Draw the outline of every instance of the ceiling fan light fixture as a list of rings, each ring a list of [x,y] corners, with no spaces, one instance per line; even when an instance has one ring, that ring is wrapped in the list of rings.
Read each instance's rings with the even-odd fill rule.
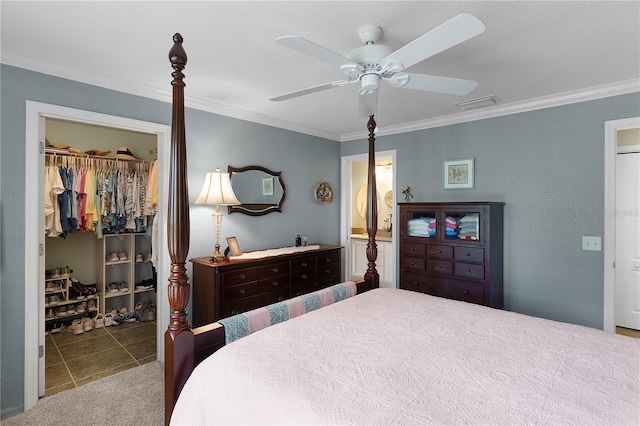
[[[496,105],[498,101],[494,95],[489,95],[489,96],[461,102],[454,104],[456,106],[460,109],[465,111],[480,108]]]
[[[380,76],[376,74],[372,73],[370,74],[366,74],[361,77],[361,94],[370,93],[375,91],[379,88]]]

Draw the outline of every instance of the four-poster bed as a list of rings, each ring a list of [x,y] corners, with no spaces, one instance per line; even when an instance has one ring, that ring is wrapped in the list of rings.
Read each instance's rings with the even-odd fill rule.
[[[623,424],[640,422],[640,368],[637,357],[640,352],[640,341],[580,326],[567,324],[402,290],[378,288],[376,235],[377,213],[375,176],[374,117],[368,120],[369,139],[367,232],[369,239],[367,249],[368,269],[356,295],[308,312],[241,338],[225,346],[225,328],[218,322],[191,330],[186,318],[190,289],[185,265],[189,244],[189,215],[184,118],[184,68],[187,62],[180,35],[176,33],[169,57],[174,69],[168,235],[169,254],[172,262],[169,283],[170,324],[165,334],[165,421],[179,424],[240,423],[397,423],[401,424],[456,423],[574,423]]]

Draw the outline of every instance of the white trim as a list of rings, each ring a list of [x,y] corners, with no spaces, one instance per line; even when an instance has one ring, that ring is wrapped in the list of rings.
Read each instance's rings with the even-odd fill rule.
[[[341,244],[345,248],[344,263],[344,280],[349,279],[351,266],[350,219],[350,201],[352,196],[351,191],[351,166],[354,161],[368,161],[368,153],[355,155],[343,156],[341,159]],[[397,222],[397,198],[395,189],[397,186],[397,150],[389,150],[387,151],[376,151],[375,158],[387,157],[391,157],[393,166],[392,175],[392,184],[394,199],[394,205],[392,219],[392,229],[397,230],[392,235],[392,246],[394,255],[398,253],[397,247],[399,239],[395,237],[398,231]],[[392,267],[394,274],[394,278],[393,282],[397,282],[398,271],[397,264],[397,255],[392,259]]]
[[[483,109],[388,127],[381,127],[375,136],[385,136],[496,117],[597,99],[640,91],[640,79],[631,79],[623,81],[511,103]],[[72,69],[63,67],[53,67],[48,64],[9,51],[2,53],[2,63],[9,65],[105,88],[170,103],[172,93],[146,85],[136,84],[110,76],[82,73]],[[361,139],[367,139],[367,131],[337,134],[287,121],[224,105],[207,100],[185,95],[185,106],[203,111],[305,134],[342,142]]]
[[[640,117],[635,117],[605,122],[604,161],[604,266],[603,329],[608,332],[615,333],[615,272],[614,268],[615,256],[616,196],[616,182],[615,178],[616,174],[615,161],[618,150],[617,145],[617,132],[620,130],[640,128]]]
[[[43,211],[43,189],[34,192],[33,188],[40,188],[44,178],[44,156],[40,155],[38,138],[41,117],[54,118],[153,134],[157,135],[158,147],[158,181],[159,203],[158,215],[159,223],[165,223],[168,185],[168,170],[170,143],[170,126],[161,124],[147,122],[31,101],[26,101],[25,156],[25,223],[43,223],[39,227],[25,226],[25,344],[24,385],[24,411],[36,405],[38,398],[38,350],[40,313],[44,312],[44,298],[39,296],[39,287],[26,284],[40,281],[44,273],[43,262],[40,266],[39,245],[44,237],[44,221],[39,218]],[[169,313],[167,287],[160,284],[168,281],[169,261],[168,250],[162,250],[159,256],[157,306],[157,356],[160,361],[164,361],[164,331],[168,327]],[[166,238],[166,227],[161,226],[158,231],[158,247],[167,247]]]

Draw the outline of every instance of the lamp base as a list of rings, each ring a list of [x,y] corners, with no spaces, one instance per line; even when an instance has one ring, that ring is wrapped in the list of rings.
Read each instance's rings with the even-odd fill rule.
[[[212,261],[216,262],[223,261],[225,257],[220,251],[220,246],[219,244],[215,244],[214,249],[214,253],[209,256]]]

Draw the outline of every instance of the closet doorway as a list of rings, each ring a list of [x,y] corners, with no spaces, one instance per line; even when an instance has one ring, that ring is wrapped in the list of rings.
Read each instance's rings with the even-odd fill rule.
[[[25,168],[26,174],[25,197],[25,214],[27,222],[39,225],[25,228],[25,411],[37,404],[38,396],[44,394],[45,380],[44,350],[45,340],[45,253],[46,242],[44,234],[44,171],[46,143],[45,139],[47,120],[68,122],[113,129],[117,131],[136,132],[149,135],[156,141],[158,174],[158,205],[157,216],[159,223],[164,223],[166,215],[166,196],[168,185],[168,173],[170,138],[170,126],[135,120],[52,105],[27,101],[26,116],[26,145]],[[156,352],[158,360],[164,361],[163,335],[168,325],[168,309],[166,285],[158,285],[156,299]],[[157,282],[161,284],[168,281],[168,252],[162,248],[167,246],[166,239],[166,229],[159,225],[157,235],[158,258],[157,263]],[[103,311],[105,307],[101,306],[99,310]]]

